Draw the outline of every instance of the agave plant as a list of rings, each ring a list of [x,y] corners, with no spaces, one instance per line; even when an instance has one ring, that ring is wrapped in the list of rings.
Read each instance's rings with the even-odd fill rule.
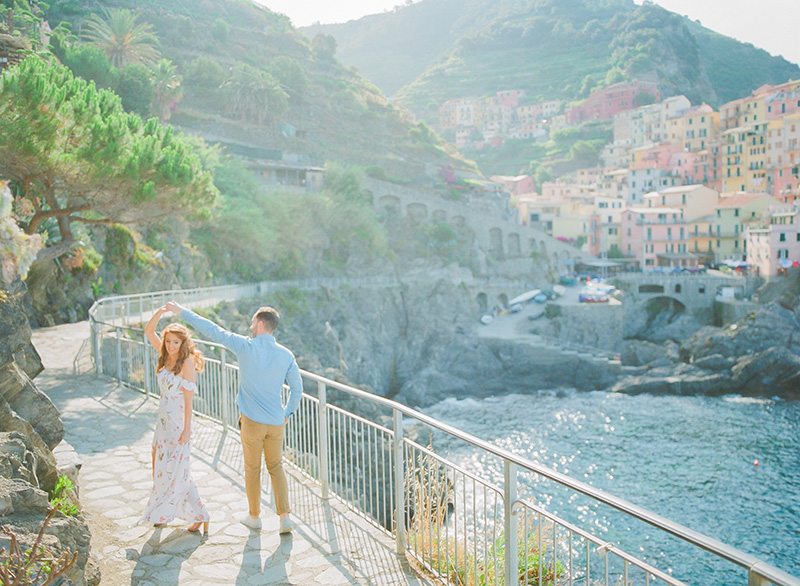
[[[121,68],[128,64],[137,63],[144,65],[151,65],[157,62],[160,55],[156,45],[157,41],[152,31],[152,25],[145,23],[137,23],[138,15],[127,9],[104,10],[105,19],[94,13],[86,23],[82,34],[83,38],[101,49],[115,67]]]

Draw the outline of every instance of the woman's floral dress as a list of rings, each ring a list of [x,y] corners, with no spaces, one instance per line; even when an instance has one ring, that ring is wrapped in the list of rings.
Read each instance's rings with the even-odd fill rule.
[[[200,497],[190,470],[190,440],[181,445],[178,441],[184,427],[184,416],[185,410],[184,391],[195,393],[197,389],[196,385],[163,368],[157,376],[160,395],[158,418],[154,435],[153,446],[155,451],[154,468],[154,484],[147,508],[140,522],[148,522],[156,524],[167,523],[177,518],[192,522],[208,521],[210,516]]]

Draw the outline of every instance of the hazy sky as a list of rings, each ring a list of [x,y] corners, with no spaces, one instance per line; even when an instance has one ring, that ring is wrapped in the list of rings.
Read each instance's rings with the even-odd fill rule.
[[[775,55],[781,55],[795,63],[800,63],[800,42],[797,31],[800,20],[800,0],[656,0],[657,3],[670,10],[700,21],[705,26],[720,33],[751,43]],[[337,23],[359,18],[365,15],[392,10],[395,6],[405,3],[405,0],[256,0],[274,11],[288,15],[296,27],[306,26],[318,21],[322,23]],[[640,4],[643,0],[634,0]]]

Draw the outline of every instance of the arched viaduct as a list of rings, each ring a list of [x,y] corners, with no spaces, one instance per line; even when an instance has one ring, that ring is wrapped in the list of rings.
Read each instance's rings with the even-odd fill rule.
[[[392,213],[422,222],[435,222],[467,227],[474,233],[479,246],[497,260],[537,257],[551,265],[558,273],[572,267],[576,259],[585,260],[593,257],[553,238],[543,231],[514,222],[515,214],[489,202],[484,203],[473,199],[468,202],[451,201],[429,193],[373,179],[368,178],[365,182],[377,214]]]
[[[753,294],[763,281],[754,277],[730,277],[704,274],[658,275],[635,273],[623,273],[615,278],[621,282],[624,295],[623,305],[626,315],[637,313],[646,309],[648,305],[657,300],[663,303],[670,303],[675,307],[686,311],[696,317],[707,317],[718,295],[722,295],[724,290],[731,290],[737,299],[749,297]]]

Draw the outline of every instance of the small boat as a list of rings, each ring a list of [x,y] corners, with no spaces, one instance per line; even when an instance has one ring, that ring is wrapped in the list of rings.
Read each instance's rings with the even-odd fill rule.
[[[522,311],[523,307],[522,303],[516,303],[511,306],[510,311],[513,315],[513,313],[518,313]]]
[[[547,295],[543,293],[540,293],[533,297],[533,300],[538,303],[544,303],[548,300]]]
[[[566,292],[566,288],[564,286],[560,285],[554,285],[553,287],[553,291],[556,295],[561,296]]]
[[[508,302],[510,306],[512,306],[517,303],[523,303],[532,299],[542,291],[539,289],[534,289],[520,295],[512,299]]]
[[[480,322],[486,325],[490,324],[493,320],[494,318],[490,315],[486,314],[488,315],[484,315],[480,318]]]

